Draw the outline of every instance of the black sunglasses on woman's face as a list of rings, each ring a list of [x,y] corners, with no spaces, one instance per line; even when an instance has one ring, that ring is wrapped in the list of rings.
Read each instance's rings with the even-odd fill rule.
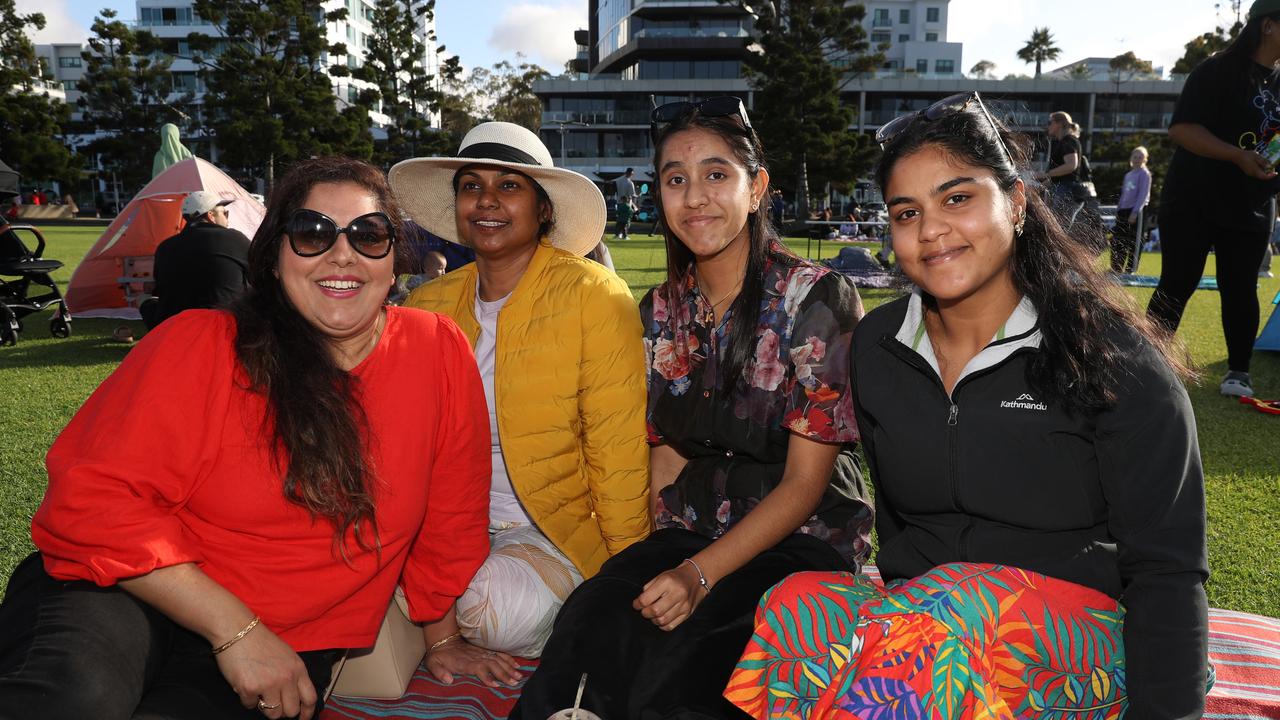
[[[385,213],[375,212],[362,215],[354,219],[345,227],[339,227],[335,221],[318,211],[307,209],[299,209],[292,214],[286,224],[284,231],[288,238],[292,251],[300,257],[312,257],[325,253],[336,243],[338,235],[345,233],[352,248],[361,255],[371,259],[380,259],[389,254],[395,239],[394,228],[389,217]]]
[[[990,124],[997,140],[1009,161],[1014,162],[1014,157],[1000,135],[999,127],[983,102],[978,92],[974,91],[967,93],[961,93],[946,97],[932,104],[926,109],[898,117],[888,122],[877,131],[875,139],[882,148],[900,134],[917,118],[922,116],[930,122],[964,111],[971,104],[975,103]]]
[[[669,103],[656,107],[651,112],[650,134],[655,141],[662,127],[678,120],[695,111],[707,117],[720,117],[737,116],[741,121],[745,129],[750,132],[752,127],[742,100],[735,96],[716,96],[697,102],[682,101]]]

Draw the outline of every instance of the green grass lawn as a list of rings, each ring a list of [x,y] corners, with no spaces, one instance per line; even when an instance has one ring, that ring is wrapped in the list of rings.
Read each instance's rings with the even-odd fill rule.
[[[1225,352],[1220,325],[1217,293],[1201,291],[1192,296],[1181,331],[1205,379],[1188,390],[1195,408],[1206,475],[1209,521],[1209,555],[1213,575],[1207,587],[1212,605],[1280,617],[1280,441],[1280,417],[1259,414],[1217,394],[1217,385],[1225,369]],[[16,347],[0,348],[0,427],[5,432],[0,447],[0,580],[6,579],[17,561],[30,552],[29,521],[43,494],[46,480],[42,459],[53,439],[89,394],[125,356],[129,346],[110,342],[111,330],[122,323],[108,320],[76,320],[69,340],[50,338],[47,313],[27,318],[27,330]],[[664,277],[665,252],[660,238],[637,236],[625,241],[609,242],[616,266],[638,297]],[[68,263],[55,277],[64,289],[74,266],[101,233],[102,227],[49,227],[47,256]],[[1255,386],[1262,397],[1280,397],[1280,353],[1257,353],[1252,367]],[[1260,281],[1259,293],[1265,320],[1272,310],[1271,300],[1280,290],[1280,279]],[[894,296],[891,291],[864,291],[863,297],[868,309]],[[1160,257],[1154,254],[1142,258],[1143,274],[1158,274]],[[1130,289],[1136,301],[1145,305],[1151,290]],[[823,257],[831,257],[840,245],[823,243]],[[791,246],[803,255],[807,245],[802,239]],[[129,323],[136,337],[143,333],[142,323]],[[1212,257],[1207,273],[1214,273]]]

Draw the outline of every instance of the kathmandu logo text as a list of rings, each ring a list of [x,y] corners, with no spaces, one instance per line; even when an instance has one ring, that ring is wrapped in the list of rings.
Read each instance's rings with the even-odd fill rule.
[[[1010,401],[1008,400],[1001,402],[1000,407],[1005,408],[1021,409],[1043,411],[1048,410],[1047,405],[1042,402],[1038,402],[1029,394],[1023,393],[1015,400]]]

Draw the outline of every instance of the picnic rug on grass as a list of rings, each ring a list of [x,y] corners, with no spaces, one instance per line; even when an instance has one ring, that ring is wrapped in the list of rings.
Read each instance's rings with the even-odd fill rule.
[[[1217,676],[1207,702],[1204,720],[1280,720],[1280,619],[1212,608],[1209,614],[1209,658]],[[520,687],[489,688],[471,677],[458,678],[450,687],[435,681],[423,667],[418,668],[404,697],[393,701],[384,701],[331,697],[319,720],[498,720],[506,717],[519,695]],[[537,661],[525,661],[521,667],[527,677],[537,665]],[[878,579],[876,568],[868,566],[866,573]],[[603,720],[630,720],[623,718],[606,718]]]

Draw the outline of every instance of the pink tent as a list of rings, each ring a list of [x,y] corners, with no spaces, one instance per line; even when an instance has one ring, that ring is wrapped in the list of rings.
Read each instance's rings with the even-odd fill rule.
[[[112,317],[126,319],[139,319],[137,305],[150,292],[154,252],[159,243],[180,231],[185,223],[181,216],[180,206],[188,193],[200,190],[214,191],[224,198],[235,200],[228,207],[231,227],[252,238],[265,215],[264,206],[221,170],[203,159],[190,158],[172,165],[146,185],[116,218],[86,255],[74,272],[66,294],[66,301],[73,317]]]

